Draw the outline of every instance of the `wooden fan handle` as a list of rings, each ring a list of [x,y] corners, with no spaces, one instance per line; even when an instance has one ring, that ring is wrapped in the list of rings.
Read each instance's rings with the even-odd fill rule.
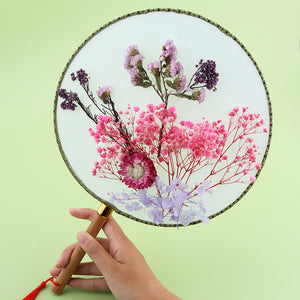
[[[56,280],[57,285],[52,285],[51,289],[55,294],[60,295],[69,281],[71,277],[75,272],[78,266],[86,253],[82,249],[78,243],[72,254],[69,262],[67,266],[63,268]],[[111,214],[113,210],[105,204],[101,203],[100,207],[97,212],[97,213],[86,231],[87,232],[95,238]]]

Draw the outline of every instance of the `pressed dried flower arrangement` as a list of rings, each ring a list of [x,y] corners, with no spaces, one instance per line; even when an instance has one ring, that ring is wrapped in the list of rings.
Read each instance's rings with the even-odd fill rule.
[[[199,218],[204,224],[209,221],[203,200],[218,186],[230,184],[255,182],[255,172],[261,169],[261,165],[257,160],[259,152],[254,140],[256,134],[268,132],[259,113],[248,112],[248,108],[234,108],[228,112],[228,119],[225,124],[221,119],[210,122],[204,119],[197,122],[186,120],[178,120],[175,107],[170,105],[172,97],[179,97],[183,101],[196,101],[200,104],[205,100],[207,90],[216,92],[219,75],[216,70],[216,62],[211,60],[205,62],[201,59],[188,84],[181,62],[177,60],[177,49],[172,40],[168,39],[163,46],[158,60],[150,63],[144,68],[144,56],[139,52],[137,44],[129,46],[125,58],[124,67],[129,72],[133,86],[152,89],[162,102],[157,105],[149,102],[144,111],[138,106],[131,106],[129,102],[126,111],[117,110],[117,104],[113,100],[112,86],[104,86],[98,89],[96,98],[89,88],[89,75],[82,69],[70,74],[73,81],[78,81],[99,114],[93,114],[88,106],[85,106],[76,93],[62,88],[58,89],[57,94],[63,100],[60,105],[63,110],[75,110],[78,106],[97,126],[88,130],[98,146],[94,148],[100,156],[90,173],[101,179],[117,180],[124,183],[129,189],[120,191],[112,190],[108,201],[117,207],[124,206],[127,212],[145,210],[149,218],[157,225],[172,221],[178,224],[187,225]],[[194,178],[199,170],[206,170],[206,176]]]
[[[157,48],[155,43],[147,50],[143,44],[149,44],[135,27],[137,34],[133,38],[131,33],[129,40],[142,41],[138,44],[127,43],[121,56],[122,62],[111,53],[109,68],[100,60],[95,59],[90,71],[88,62],[86,65],[80,55],[90,43],[86,43],[71,62],[57,91],[56,118],[64,119],[63,126],[67,126],[68,119],[81,120],[85,135],[84,139],[78,136],[78,130],[73,130],[74,140],[78,139],[78,146],[93,149],[94,154],[80,157],[80,165],[86,162],[85,171],[76,168],[77,160],[71,156],[79,149],[68,149],[66,138],[59,136],[61,149],[68,165],[75,176],[86,189],[99,199],[112,206],[116,211],[151,224],[180,226],[200,222],[207,223],[210,217],[219,213],[236,201],[251,184],[255,182],[257,174],[261,167],[268,146],[270,123],[269,113],[270,109],[264,83],[254,62],[246,51],[239,46],[239,55],[248,57],[247,65],[238,57],[220,58],[216,53],[222,51],[226,52],[226,40],[225,49],[208,51],[212,47],[209,41],[200,43],[195,40],[192,46],[197,48],[198,57],[188,58],[193,64],[183,54],[186,49],[191,52],[190,46],[183,37],[173,30],[178,41],[168,36]],[[237,64],[242,64],[242,68],[255,67],[250,71],[248,92],[253,90],[253,75],[257,82],[255,88],[259,90],[258,99],[254,91],[252,103],[248,101],[250,95],[242,95],[240,85],[235,89],[229,81],[234,80],[227,75],[239,72]],[[192,17],[179,12],[156,11],[134,16],[148,18],[144,24],[144,31],[151,22],[151,14],[158,14],[154,17],[159,24],[161,16],[166,14],[172,24],[174,18],[182,17],[195,19],[196,23],[201,21],[201,31],[206,26],[213,26],[200,18]],[[226,204],[219,199],[224,189],[224,195],[231,193]],[[103,39],[102,30],[90,39]],[[254,102],[265,101],[257,112]],[[231,40],[231,50],[236,51],[237,42]],[[111,47],[104,42],[98,44],[99,49]],[[231,61],[232,70],[228,70],[228,60],[235,58],[237,62]],[[119,48],[125,44],[125,36],[121,42],[115,41]],[[219,35],[227,37],[218,26],[217,40]],[[188,65],[188,71],[180,58],[184,59]],[[118,21],[105,28],[116,26]],[[69,80],[65,85],[64,81],[68,75]],[[87,137],[95,143],[86,142]],[[246,100],[238,98],[240,93]],[[119,82],[115,86],[110,81]],[[122,26],[127,23],[124,18]],[[148,56],[155,57],[151,61]],[[212,38],[217,33],[211,33]],[[104,60],[110,59],[103,56]]]

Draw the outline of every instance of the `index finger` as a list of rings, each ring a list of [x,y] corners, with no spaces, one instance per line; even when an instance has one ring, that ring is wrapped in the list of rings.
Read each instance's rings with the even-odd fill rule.
[[[124,233],[121,228],[118,224],[114,219],[114,218],[110,216],[103,227],[103,230],[108,239],[114,241],[118,242],[126,240],[128,240],[127,236]],[[75,217],[77,218],[84,219],[92,221],[97,213],[96,211],[91,209],[85,208],[71,208],[70,210],[70,214]]]
[[[92,221],[97,213],[96,211],[88,208],[71,208],[69,211],[71,215],[77,218],[84,219]]]

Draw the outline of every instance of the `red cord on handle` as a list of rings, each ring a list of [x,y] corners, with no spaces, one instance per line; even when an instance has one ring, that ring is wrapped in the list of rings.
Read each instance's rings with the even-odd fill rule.
[[[59,284],[54,281],[54,277],[51,277],[41,283],[38,287],[29,294],[24,298],[22,299],[25,300],[32,300],[36,299],[37,296],[42,289],[46,287],[47,282],[51,281],[54,285],[58,286]]]

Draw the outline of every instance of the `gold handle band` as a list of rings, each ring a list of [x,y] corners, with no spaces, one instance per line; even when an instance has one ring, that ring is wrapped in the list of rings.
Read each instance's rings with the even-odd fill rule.
[[[108,218],[111,214],[113,211],[113,209],[108,206],[104,203],[101,203],[101,204],[97,212],[98,212],[99,215],[103,218]]]

